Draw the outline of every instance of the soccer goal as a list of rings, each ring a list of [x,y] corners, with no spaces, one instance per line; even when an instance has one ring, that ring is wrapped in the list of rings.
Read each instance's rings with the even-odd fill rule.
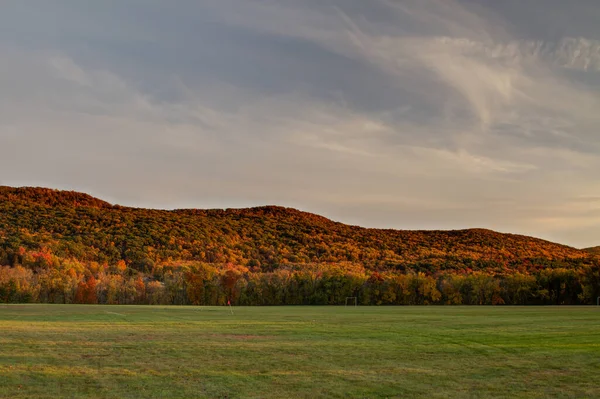
[[[357,297],[346,297],[345,303],[345,307],[350,306],[357,306]]]

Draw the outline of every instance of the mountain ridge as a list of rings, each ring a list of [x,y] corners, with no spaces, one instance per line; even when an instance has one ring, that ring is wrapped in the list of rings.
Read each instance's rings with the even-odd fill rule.
[[[600,246],[596,246],[594,247],[584,248],[583,251],[587,252],[593,255],[600,255]]]
[[[279,206],[265,206],[249,208],[155,210],[114,205],[84,193],[35,187],[16,188],[1,186],[0,194],[0,262],[11,263],[22,248],[29,251],[49,250],[61,257],[113,263],[123,260],[132,267],[139,269],[170,260],[216,263],[231,263],[266,268],[277,267],[284,264],[333,263],[346,262],[357,263],[369,269],[418,270],[430,273],[447,269],[492,269],[497,271],[529,268],[540,262],[544,265],[565,260],[575,261],[589,257],[588,252],[542,239],[478,228],[457,230],[410,230],[378,229],[347,225],[316,214]]]
[[[397,232],[445,232],[449,233],[464,232],[480,232],[486,234],[493,234],[534,239],[583,251],[600,251],[600,246],[580,249],[564,244],[537,237],[521,234],[502,232],[487,228],[478,227],[458,229],[406,229],[369,227],[336,221],[321,215],[291,207],[276,205],[262,205],[250,207],[232,208],[182,208],[164,209],[148,208],[113,204],[99,198],[86,193],[70,190],[63,190],[40,187],[32,187],[26,186],[22,187],[0,186],[0,201],[12,201],[17,200],[49,206],[68,206],[118,209],[123,210],[140,210],[152,212],[167,212],[186,215],[207,216],[223,215],[258,216],[290,216],[317,219],[327,223],[337,224],[352,228],[392,233]]]

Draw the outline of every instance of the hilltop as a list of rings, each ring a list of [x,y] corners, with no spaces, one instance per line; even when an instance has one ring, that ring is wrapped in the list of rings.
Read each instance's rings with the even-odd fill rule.
[[[595,255],[600,255],[600,246],[596,246],[596,247],[585,248],[584,251],[590,254]]]
[[[33,187],[25,187],[17,188],[6,186],[0,186],[0,202],[7,202],[43,205],[53,207],[81,207],[104,208],[111,208],[113,205],[87,194],[74,191],[64,191],[45,188]]]
[[[111,204],[83,193],[37,188],[17,188],[0,186],[0,264],[16,264],[20,252],[45,250],[63,258],[74,258],[79,260],[112,263],[124,260],[129,267],[140,270],[147,269],[158,262],[193,261],[222,264],[229,263],[243,265],[265,271],[284,264],[330,263],[351,262],[372,270],[413,270],[431,273],[440,270],[524,270],[562,262],[575,262],[588,256],[589,252],[531,237],[479,229],[444,231],[418,231],[364,228],[335,222],[321,216],[289,208],[270,206],[241,209],[212,209],[157,210],[125,207]]]

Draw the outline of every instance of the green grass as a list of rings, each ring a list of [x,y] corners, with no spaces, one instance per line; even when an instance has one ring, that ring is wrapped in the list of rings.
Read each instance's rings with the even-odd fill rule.
[[[498,397],[560,398],[600,397],[600,309],[593,307],[269,307],[235,308],[232,316],[225,307],[179,307],[68,305],[0,305],[0,397],[7,398],[198,398],[351,398],[419,397],[426,398],[464,397],[469,398]]]

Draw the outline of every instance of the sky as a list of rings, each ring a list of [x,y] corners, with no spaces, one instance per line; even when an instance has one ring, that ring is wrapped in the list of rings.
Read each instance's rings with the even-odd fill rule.
[[[600,246],[600,3],[596,0],[486,0],[102,0],[1,0],[0,5],[0,185],[47,187],[83,191],[121,205],[162,208],[220,208],[277,205],[294,207],[349,224],[396,229],[456,229],[476,227],[535,236],[577,247]]]

